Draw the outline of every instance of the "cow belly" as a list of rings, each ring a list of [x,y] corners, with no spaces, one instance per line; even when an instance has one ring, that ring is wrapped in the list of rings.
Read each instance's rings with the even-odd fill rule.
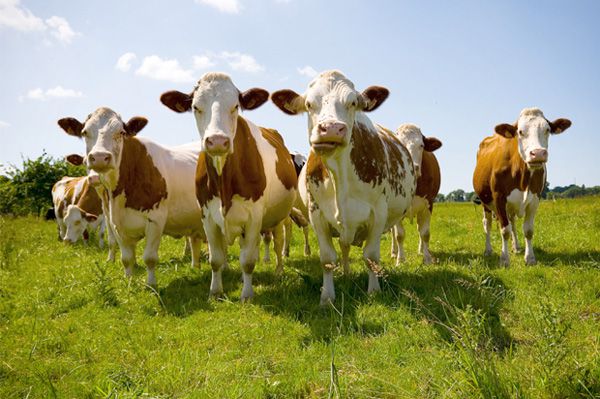
[[[524,217],[526,208],[532,201],[538,197],[537,195],[532,193],[528,191],[523,191],[516,189],[514,189],[507,198],[507,213],[518,216],[520,218]]]

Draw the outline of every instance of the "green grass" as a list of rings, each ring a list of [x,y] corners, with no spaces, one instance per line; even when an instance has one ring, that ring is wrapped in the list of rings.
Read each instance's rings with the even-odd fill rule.
[[[417,241],[416,227],[407,222],[407,263],[396,269],[389,258],[389,235],[383,236],[382,257],[387,276],[382,279],[382,292],[373,296],[366,295],[367,275],[357,248],[352,249],[352,275],[336,275],[336,307],[319,307],[321,278],[316,239],[311,235],[314,256],[303,258],[301,236],[296,229],[291,255],[281,279],[276,278],[273,265],[259,265],[255,273],[255,298],[251,305],[240,305],[241,277],[234,247],[230,260],[231,268],[224,273],[225,301],[208,301],[210,271],[205,259],[200,270],[191,270],[188,259],[182,259],[183,241],[165,238],[161,246],[157,293],[144,287],[145,270],[138,266],[131,283],[124,278],[120,264],[105,263],[106,253],[92,246],[67,246],[57,241],[55,223],[32,218],[0,219],[0,398],[180,398],[337,397],[366,398],[600,398],[600,199],[594,198],[542,202],[536,222],[535,248],[539,265],[526,267],[521,254],[512,256],[512,266],[507,269],[498,267],[499,233],[493,234],[494,257],[483,258],[484,241],[480,208],[470,204],[438,204],[433,211],[431,249],[438,263],[425,267],[416,253]]]

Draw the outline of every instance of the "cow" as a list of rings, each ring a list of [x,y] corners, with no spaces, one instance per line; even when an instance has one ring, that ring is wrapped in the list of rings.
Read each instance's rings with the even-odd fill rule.
[[[416,216],[418,229],[420,237],[419,246],[419,253],[423,254],[423,263],[431,264],[433,259],[429,250],[430,228],[430,221],[433,208],[433,203],[439,191],[441,180],[439,164],[433,152],[442,146],[441,141],[434,137],[425,137],[417,125],[411,124],[401,124],[396,131],[396,135],[402,143],[409,151],[417,177],[417,183],[416,192],[409,211],[407,217],[411,218]],[[397,265],[405,260],[403,244],[405,234],[402,220],[393,228],[391,251],[397,261]]]
[[[52,189],[52,194],[53,202],[58,228],[58,239],[68,243],[74,243],[78,241],[81,236],[87,244],[89,232],[98,228],[99,247],[103,249],[104,243],[105,220],[102,211],[100,198],[96,192],[91,186],[87,177],[64,177],[54,185]]]
[[[268,100],[269,94],[264,89],[254,88],[241,93],[227,74],[210,72],[203,75],[190,94],[174,91],[164,92],[159,99],[165,106],[178,113],[193,111],[198,131],[202,141],[202,151],[198,158],[196,174],[196,195],[203,212],[203,221],[209,245],[209,259],[212,269],[210,297],[222,296],[223,290],[221,271],[226,260],[228,246],[239,236],[240,240],[240,263],[243,274],[243,286],[240,300],[245,303],[253,298],[252,273],[258,258],[261,231],[273,230],[278,273],[282,272],[283,221],[290,213],[297,192],[297,178],[289,153],[280,134],[275,130],[257,126],[240,115],[240,110],[253,110]]]
[[[318,239],[323,276],[323,287],[321,293],[321,304],[325,305],[335,300],[333,277],[337,256],[332,240],[332,236],[339,235],[344,272],[349,273],[349,251],[352,244],[360,246],[364,243],[363,256],[369,273],[368,293],[380,290],[378,275],[381,271],[380,264],[380,241],[382,233],[390,229],[408,211],[416,186],[416,178],[409,152],[392,132],[379,125],[375,125],[365,114],[374,110],[383,103],[390,92],[384,87],[372,86],[361,93],[355,90],[354,84],[339,71],[324,71],[311,81],[306,92],[302,95],[287,89],[274,92],[270,97],[276,106],[286,114],[308,113],[308,131],[311,150],[299,184],[299,192],[306,191],[310,220]]]
[[[109,220],[121,251],[121,258],[126,276],[131,278],[135,259],[136,242],[146,237],[143,259],[147,272],[147,286],[156,287],[155,268],[158,262],[158,250],[162,234],[178,237],[190,236],[193,268],[199,266],[200,245],[204,237],[201,211],[194,194],[194,175],[201,144],[196,142],[173,147],[163,146],[149,139],[135,136],[147,125],[147,118],[137,116],[124,123],[119,114],[107,107],[96,109],[83,123],[74,118],[65,118],[58,123],[68,133],[85,139],[87,149],[86,160],[88,168],[96,173],[96,183],[104,188],[109,211]]]
[[[546,163],[548,159],[548,142],[550,134],[560,134],[571,126],[571,121],[563,118],[550,122],[539,108],[524,108],[515,124],[504,123],[495,126],[495,135],[483,139],[479,146],[473,178],[473,186],[483,205],[483,225],[486,236],[485,250],[484,254],[487,256],[492,254],[490,235],[493,211],[499,221],[502,240],[502,250],[499,263],[504,266],[509,266],[508,239],[512,235],[513,249],[516,253],[521,251],[517,236],[515,217],[524,217],[523,228],[525,239],[525,249],[524,258],[527,265],[532,265],[536,263],[532,242],[534,231],[534,220],[546,179]]]

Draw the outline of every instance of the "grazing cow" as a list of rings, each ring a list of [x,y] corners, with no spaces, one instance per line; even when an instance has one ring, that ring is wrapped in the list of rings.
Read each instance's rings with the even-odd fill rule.
[[[361,246],[364,241],[363,258],[369,270],[369,293],[380,289],[378,278],[380,254],[380,241],[382,233],[388,230],[406,214],[415,191],[416,178],[409,153],[392,132],[372,122],[365,114],[376,109],[388,96],[388,90],[382,87],[372,86],[360,93],[354,89],[353,83],[338,71],[326,71],[317,76],[310,84],[303,96],[291,90],[283,90],[272,93],[271,99],[283,112],[293,115],[308,111],[308,130],[311,149],[299,189],[302,195],[302,184],[306,185],[310,220],[318,239],[320,251],[320,260],[323,270],[323,287],[321,293],[321,305],[334,300],[333,270],[338,256],[331,240],[334,235],[339,235],[344,271],[349,272],[348,257],[351,244]]]
[[[91,186],[87,177],[64,177],[54,185],[52,189],[52,194],[55,214],[58,226],[58,239],[70,243],[76,243],[82,235],[86,243],[88,239],[88,233],[93,230],[99,228],[98,236],[100,249],[104,246],[104,240],[105,220],[102,210],[100,198],[96,192]]]
[[[485,255],[490,255],[492,251],[490,240],[490,234],[492,219],[492,212],[494,212],[500,224],[502,240],[502,251],[499,263],[509,266],[508,239],[512,234],[514,252],[520,252],[515,223],[515,216],[524,217],[523,230],[525,238],[525,262],[529,265],[536,263],[532,243],[534,228],[534,217],[539,204],[540,196],[546,181],[546,163],[548,159],[548,141],[550,134],[560,134],[571,126],[571,121],[563,118],[550,122],[538,108],[527,108],[522,110],[518,119],[514,124],[500,124],[495,127],[495,135],[486,138],[480,143],[473,178],[473,186],[483,205],[484,211],[483,224],[486,235]]]
[[[296,195],[297,179],[290,156],[279,133],[275,130],[259,127],[239,115],[239,109],[248,110],[255,109],[269,99],[266,90],[254,88],[242,93],[235,86],[229,76],[221,73],[208,73],[202,76],[190,95],[172,90],[161,95],[161,102],[169,108],[177,112],[193,111],[197,126],[203,145],[203,149],[198,159],[196,175],[196,194],[203,211],[203,221],[209,245],[209,254],[212,273],[210,292],[211,296],[221,295],[223,291],[221,272],[226,260],[227,248],[239,235],[240,239],[240,262],[243,273],[242,303],[253,297],[252,273],[259,254],[260,232],[273,229],[278,272],[282,271],[282,221],[289,215]]]
[[[83,124],[73,118],[65,118],[58,123],[70,134],[85,138],[88,150],[86,158],[88,167],[97,173],[96,180],[104,187],[109,210],[109,222],[112,226],[121,251],[121,257],[126,276],[130,277],[135,263],[135,250],[137,242],[145,237],[146,241],[143,257],[147,270],[147,285],[156,286],[155,268],[158,262],[158,250],[162,234],[178,237],[187,236],[191,239],[192,266],[199,266],[200,246],[204,235],[201,219],[201,210],[197,204],[194,192],[194,175],[200,147],[199,141],[175,147],[165,147],[145,138],[139,138],[135,135],[146,126],[147,119],[135,116],[125,123],[117,113],[108,108],[102,107],[91,113]]]
[[[417,216],[417,227],[420,235],[419,252],[423,254],[423,260],[425,264],[431,264],[433,260],[429,250],[430,228],[430,221],[434,201],[439,191],[441,179],[439,164],[433,152],[443,145],[436,137],[425,137],[417,126],[410,124],[403,124],[396,130],[396,134],[402,143],[409,151],[417,177],[417,183],[416,192],[407,216],[411,218]],[[393,229],[392,240],[392,256],[397,258],[397,264],[405,260],[403,245],[405,233],[401,220]]]

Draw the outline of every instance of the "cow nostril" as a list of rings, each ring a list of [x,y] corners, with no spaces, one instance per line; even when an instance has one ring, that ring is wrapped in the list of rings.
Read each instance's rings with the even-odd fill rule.
[[[93,155],[89,155],[91,156],[89,157],[91,162],[95,162],[95,157]]]
[[[319,124],[318,127],[319,132],[323,132],[322,133],[327,131],[327,127],[323,124]]]

